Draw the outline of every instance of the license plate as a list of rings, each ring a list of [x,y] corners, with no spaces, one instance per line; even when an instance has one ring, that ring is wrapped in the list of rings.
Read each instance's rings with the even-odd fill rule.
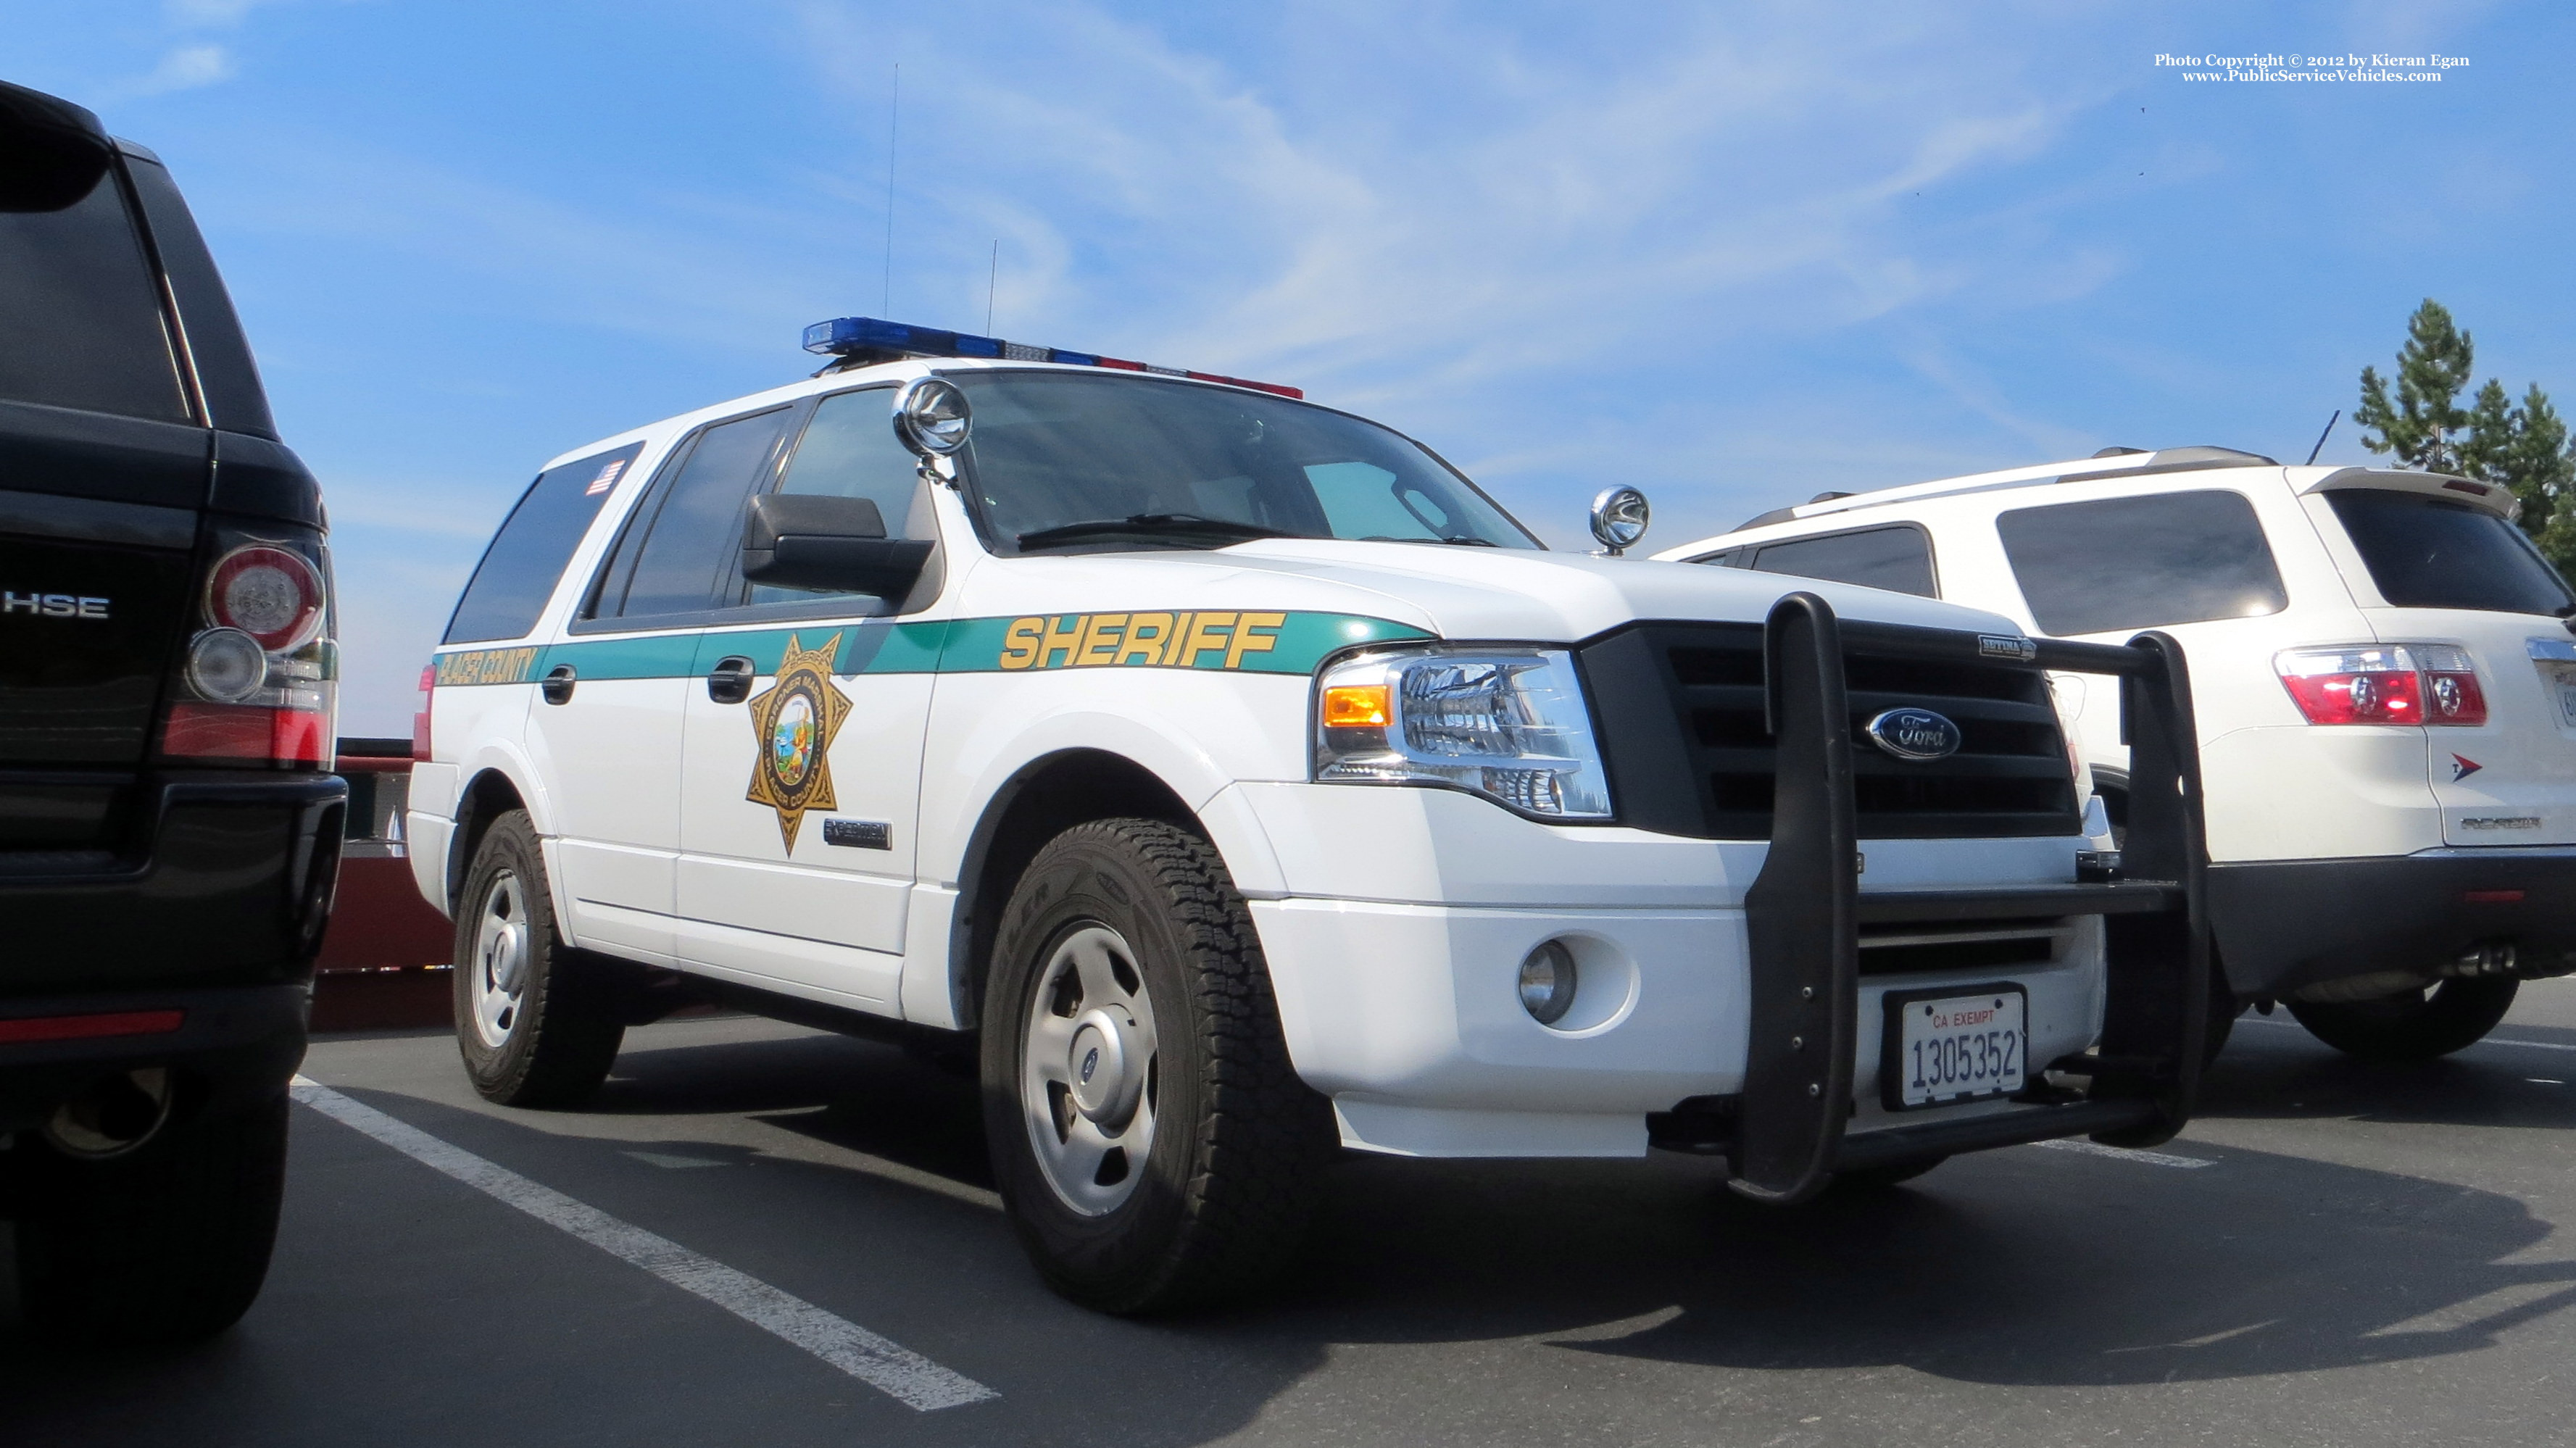
[[[1953,1104],[2016,1093],[2024,1088],[2027,1074],[2026,994],[2020,985],[1997,985],[1970,992],[1893,992],[1886,999],[1887,1022],[1885,1058],[1882,1065],[1882,1097],[1889,1109],[1902,1110]]]
[[[2539,662],[2538,667],[2551,682],[2562,726],[2576,729],[2576,663],[2552,662]]]

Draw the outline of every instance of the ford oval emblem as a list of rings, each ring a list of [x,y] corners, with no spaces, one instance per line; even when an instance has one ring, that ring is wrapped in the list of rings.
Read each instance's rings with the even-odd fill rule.
[[[1901,759],[1917,761],[1937,760],[1958,752],[1964,737],[1957,723],[1938,713],[1918,707],[1902,707],[1882,712],[1870,720],[1865,729],[1872,740],[1883,752]]]

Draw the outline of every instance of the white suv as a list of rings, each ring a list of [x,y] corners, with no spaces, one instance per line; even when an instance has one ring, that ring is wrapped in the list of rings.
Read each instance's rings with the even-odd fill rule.
[[[408,821],[419,888],[456,920],[458,1043],[475,1086],[502,1103],[569,1102],[602,1081],[627,1025],[701,999],[891,1038],[980,1063],[997,1183],[1040,1270],[1076,1300],[1129,1311],[1211,1296],[1280,1261],[1335,1147],[1422,1156],[1626,1156],[1660,1145],[1727,1155],[1748,1195],[1795,1202],[1833,1182],[1900,1180],[1956,1152],[2075,1134],[2150,1145],[2186,1118],[2199,1064],[2198,829],[2182,793],[2131,832],[2165,884],[2083,879],[2087,840],[2045,670],[2089,668],[2132,679],[2149,739],[2188,739],[2188,696],[2169,649],[2036,643],[1997,615],[1871,590],[1551,552],[1423,446],[1278,389],[865,319],[808,333],[838,360],[811,379],[609,437],[550,462],[497,533],[426,676]],[[2140,770],[2187,775],[2188,749],[2149,749]]]
[[[2108,640],[2161,628],[2186,645],[2197,703],[2209,849],[2211,910],[2227,981],[2239,1005],[2284,1003],[2317,1037],[2365,1059],[2426,1059],[2474,1043],[2504,1015],[2521,980],[2569,972],[2576,923],[2576,597],[2512,523],[2517,504],[2507,490],[2447,475],[2353,467],[2289,466],[2225,448],[2185,447],[2149,453],[2116,448],[2090,458],[1817,499],[1761,515],[1733,532],[1665,551],[1659,558],[1857,583],[1997,610],[2043,636]],[[2116,821],[2133,794],[2114,699],[2095,681],[2059,679],[2058,697]]]

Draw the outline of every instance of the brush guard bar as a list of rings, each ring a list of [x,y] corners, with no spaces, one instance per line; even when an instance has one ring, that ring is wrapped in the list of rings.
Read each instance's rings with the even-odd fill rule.
[[[2044,669],[2112,675],[2120,679],[2124,735],[2132,750],[2130,816],[2120,881],[1992,888],[1863,891],[1859,888],[1850,720],[1842,646],[1846,630],[1823,597],[1801,591],[1778,600],[1765,623],[1766,707],[1777,756],[1773,836],[1764,866],[1745,898],[1751,957],[1750,1040],[1734,1138],[1732,1188],[1754,1199],[1790,1204],[1820,1192],[1836,1172],[2072,1135],[2126,1148],[2159,1145],[2184,1127],[2196,1097],[2206,1027],[2210,950],[2204,903],[2205,850],[2195,725],[2182,647],[2164,632],[2142,632],[2123,647],[2037,639],[2022,660]],[[2081,915],[2105,916],[2108,1004],[2098,1052],[2049,1064],[2048,1069],[2090,1077],[2080,1098],[2048,1087],[2037,1073],[2010,1110],[1845,1136],[1852,1105],[1859,1012],[1858,929],[1864,923]],[[1978,634],[1855,623],[1870,655],[1992,666],[1998,659]]]

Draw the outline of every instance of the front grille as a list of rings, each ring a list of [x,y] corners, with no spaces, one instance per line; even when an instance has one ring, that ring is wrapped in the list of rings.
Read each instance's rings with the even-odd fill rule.
[[[2038,665],[1993,660],[1935,661],[1895,655],[1896,640],[1933,632],[1847,623],[1843,630],[1857,831],[1860,838],[1957,838],[2078,834],[2078,806],[2044,672]],[[1757,624],[1676,623],[1633,624],[1580,650],[1588,686],[1598,705],[1608,767],[1623,823],[1698,838],[1768,839],[1771,831],[1774,752],[1765,722],[1761,626]],[[1865,733],[1870,718],[1905,705],[1936,711],[1960,726],[1963,747],[1939,761],[1906,761],[1881,752]]]

